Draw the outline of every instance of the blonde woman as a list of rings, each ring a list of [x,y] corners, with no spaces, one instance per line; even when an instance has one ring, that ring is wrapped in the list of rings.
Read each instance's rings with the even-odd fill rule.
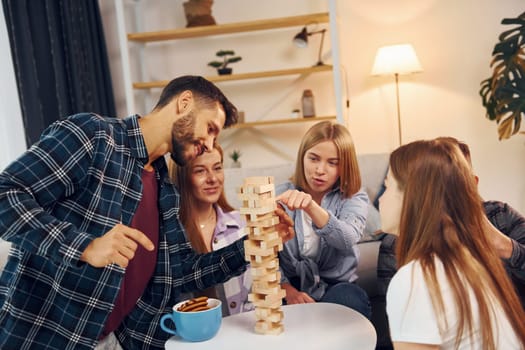
[[[365,227],[369,202],[367,194],[361,188],[361,179],[354,146],[350,133],[343,125],[327,121],[313,125],[303,137],[298,153],[296,170],[290,182],[277,186],[277,199],[283,204],[294,221],[296,237],[285,244],[280,256],[280,264],[283,274],[282,286],[286,291],[286,300],[287,304],[322,302],[331,302],[347,306],[354,309],[369,318],[371,314],[370,304],[366,292],[355,283],[357,277],[356,270],[359,256],[356,245],[362,236]]]
[[[385,180],[386,190],[380,200],[381,221],[384,229],[399,234],[396,253],[399,269],[390,283],[387,294],[387,310],[392,340],[396,349],[523,349],[525,345],[525,315],[497,252],[491,244],[492,230],[485,215],[474,174],[456,142],[443,138],[430,141],[417,141],[400,147],[391,154],[389,171]],[[405,182],[399,180],[406,169],[410,169]]]

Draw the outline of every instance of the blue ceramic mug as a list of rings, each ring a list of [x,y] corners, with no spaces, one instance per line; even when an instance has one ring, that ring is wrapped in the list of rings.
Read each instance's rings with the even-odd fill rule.
[[[163,315],[160,321],[161,328],[166,332],[178,336],[186,341],[197,342],[209,340],[216,335],[220,327],[222,320],[222,314],[221,301],[217,299],[209,298],[207,301],[209,309],[201,311],[187,312],[178,311],[178,308],[187,301],[184,301],[177,304],[172,308],[172,313]],[[170,328],[165,324],[168,319],[171,319],[175,325],[175,329]]]

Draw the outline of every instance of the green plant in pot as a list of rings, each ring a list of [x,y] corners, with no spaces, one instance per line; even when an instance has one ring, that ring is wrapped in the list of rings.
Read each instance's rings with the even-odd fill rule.
[[[495,120],[498,125],[498,131],[499,139],[507,139],[519,132],[521,126],[521,122],[525,114],[525,11],[517,18],[511,18],[503,19],[501,23],[505,25],[518,25],[500,34],[499,41],[493,49],[491,66],[493,70],[492,76],[481,82],[480,94],[482,98],[482,103],[486,110],[486,116],[491,120]]]
[[[228,67],[229,64],[234,63],[239,61],[243,58],[239,56],[235,56],[235,52],[232,50],[220,50],[216,52],[216,56],[223,59],[220,61],[211,61],[207,65],[218,69],[217,70],[219,75],[226,75],[232,73],[232,68]]]
[[[241,166],[240,160],[239,160],[241,156],[241,151],[236,149],[234,149],[229,155],[233,162],[232,165],[232,167],[240,168]]]

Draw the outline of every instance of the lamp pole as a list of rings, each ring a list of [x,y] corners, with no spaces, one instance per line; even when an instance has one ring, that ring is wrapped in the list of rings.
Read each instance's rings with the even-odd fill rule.
[[[324,41],[324,37],[325,35],[326,29],[322,29],[322,30],[312,33],[313,34],[317,33],[321,33],[321,38],[319,50],[318,55],[318,59],[317,66],[321,66],[324,65],[321,58],[323,45]]]
[[[397,110],[398,128],[398,132],[399,144],[401,147],[402,143],[402,133],[401,124],[400,107],[399,88],[399,73],[395,73],[396,93]]]

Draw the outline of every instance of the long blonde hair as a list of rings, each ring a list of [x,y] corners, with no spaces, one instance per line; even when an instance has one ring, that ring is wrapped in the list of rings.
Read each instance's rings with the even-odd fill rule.
[[[469,290],[473,291],[478,307],[483,347],[486,349],[495,350],[495,335],[493,331],[495,323],[493,308],[494,301],[499,302],[522,345],[525,346],[525,314],[512,284],[506,273],[502,262],[492,245],[489,235],[484,227],[484,212],[481,198],[478,193],[475,178],[470,165],[460,149],[456,139],[440,138],[432,141],[418,141],[402,146],[393,152],[390,157],[390,167],[392,174],[404,190],[404,196],[400,224],[400,233],[396,251],[399,267],[416,260],[420,263],[429,289],[433,307],[440,322],[440,330],[448,326],[444,317],[445,307],[436,274],[435,257],[442,261],[446,277],[451,287],[454,301],[458,315],[458,329],[456,340],[456,348],[464,332],[473,336],[473,311],[469,299]]]
[[[339,169],[340,167],[339,179],[336,183],[346,198],[353,196],[361,188],[361,177],[353,140],[347,128],[340,124],[330,121],[323,121],[312,126],[305,134],[302,139],[297,156],[295,173],[292,177],[292,181],[295,186],[303,190],[309,190],[309,188],[304,173],[304,156],[307,151],[319,143],[326,141],[333,141],[337,149],[339,161]]]
[[[190,161],[184,166],[178,166],[174,161],[170,160],[170,177],[179,190],[181,198],[180,215],[179,213],[180,219],[186,231],[187,237],[195,251],[199,253],[204,253],[208,251],[207,246],[202,237],[201,232],[192,214],[194,211],[196,199],[193,195],[191,179],[191,174],[194,161]],[[223,188],[216,204],[218,206],[225,212],[233,211],[234,209],[228,202]],[[223,163],[224,154],[221,146],[216,142],[213,147],[219,152],[221,159],[221,163]]]

